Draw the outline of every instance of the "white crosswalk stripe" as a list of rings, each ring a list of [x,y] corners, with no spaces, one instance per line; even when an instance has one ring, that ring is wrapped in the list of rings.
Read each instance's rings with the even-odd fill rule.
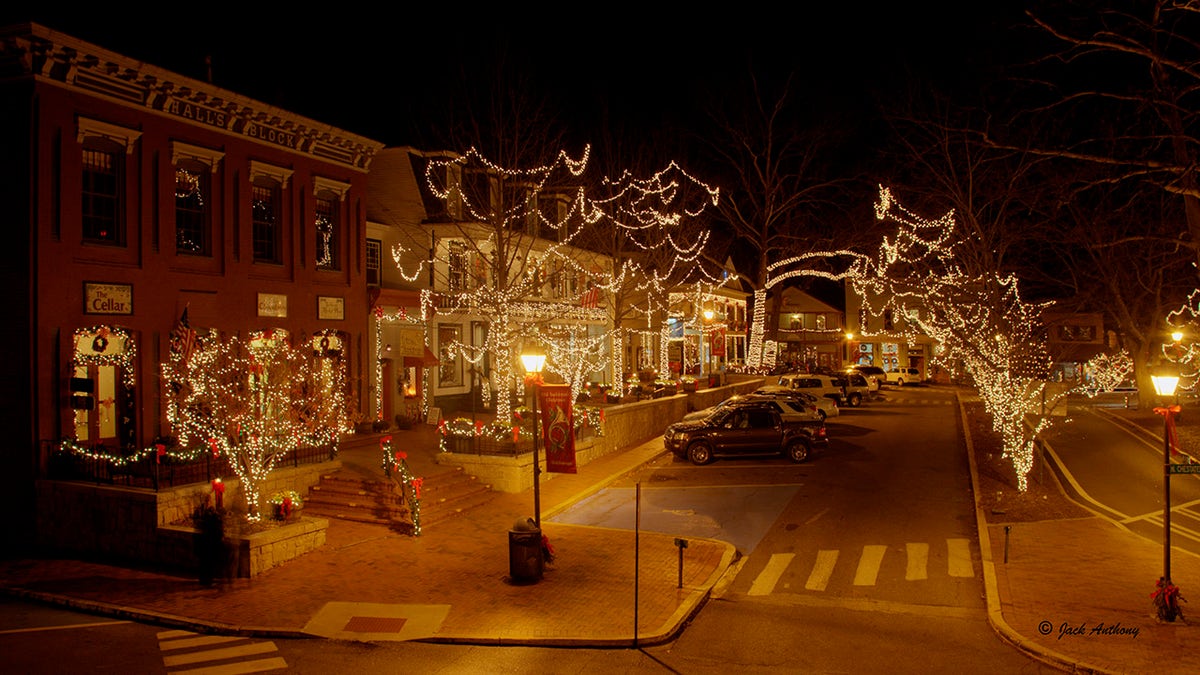
[[[159,647],[163,654],[163,663],[169,673],[184,675],[237,675],[287,669],[287,662],[279,656],[260,658],[279,651],[272,641],[255,641],[245,638],[226,636],[204,635],[182,630],[158,632]]]
[[[856,586],[876,586],[882,569],[888,557],[889,547],[885,545],[864,545],[857,559],[852,584]],[[754,578],[747,595],[762,596],[771,594],[789,566],[795,564],[797,554],[791,553],[771,554],[765,568]],[[945,545],[946,557],[945,576],[956,578],[970,578],[974,576],[969,540],[965,538],[948,538]],[[813,563],[804,586],[807,591],[823,592],[828,588],[839,559],[840,550],[819,550]],[[922,542],[908,542],[904,546],[905,566],[904,581],[920,581],[930,579],[930,544]]]

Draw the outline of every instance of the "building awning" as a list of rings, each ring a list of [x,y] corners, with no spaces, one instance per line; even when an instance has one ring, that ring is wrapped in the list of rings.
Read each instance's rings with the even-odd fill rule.
[[[405,367],[434,367],[438,366],[440,362],[436,355],[427,347],[424,347],[424,352],[423,356],[405,356],[403,360]]]

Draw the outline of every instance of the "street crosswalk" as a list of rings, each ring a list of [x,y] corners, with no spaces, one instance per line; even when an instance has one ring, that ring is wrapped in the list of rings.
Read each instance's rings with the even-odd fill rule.
[[[162,631],[157,635],[164,665],[170,674],[191,675],[237,675],[287,669],[287,662],[282,658],[274,655],[278,650],[274,642],[253,640],[235,636],[206,635],[184,630]]]
[[[877,585],[881,569],[890,553],[887,545],[870,544],[863,546],[855,561],[850,561],[854,566],[851,585],[858,587]],[[762,570],[756,575],[747,592],[748,596],[763,596],[772,594],[781,578],[796,564],[796,553],[772,553]],[[945,542],[945,570],[936,570],[935,574],[958,578],[971,578],[975,574],[970,551],[969,539],[964,538],[948,538]],[[829,588],[842,552],[838,550],[823,550],[818,550],[809,570],[804,586],[805,591],[824,592]],[[904,581],[917,581],[930,579],[930,544],[921,542],[911,542],[904,545]]]

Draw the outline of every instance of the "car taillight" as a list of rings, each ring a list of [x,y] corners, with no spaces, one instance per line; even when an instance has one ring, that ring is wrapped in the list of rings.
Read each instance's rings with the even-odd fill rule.
[[[823,439],[827,438],[827,432],[826,427],[822,425],[822,426],[818,427],[814,436],[818,439]]]

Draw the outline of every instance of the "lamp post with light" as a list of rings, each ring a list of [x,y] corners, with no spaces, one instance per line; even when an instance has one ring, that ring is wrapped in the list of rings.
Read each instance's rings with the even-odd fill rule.
[[[855,335],[853,332],[847,331],[844,335],[846,340],[843,367],[846,368],[854,364],[851,358],[851,348]]]
[[[1171,498],[1170,487],[1171,465],[1171,440],[1173,427],[1172,416],[1178,410],[1178,406],[1170,404],[1170,399],[1174,396],[1179,378],[1178,373],[1163,369],[1153,373],[1151,377],[1156,393],[1164,404],[1162,408],[1155,408],[1155,412],[1164,415],[1163,464],[1164,492],[1163,523],[1163,576],[1159,583],[1158,593],[1173,593],[1173,585],[1171,581]],[[1160,608],[1160,617],[1167,621],[1174,621],[1175,617],[1174,604],[1166,603],[1164,608]]]
[[[538,448],[538,429],[539,421],[538,398],[539,386],[536,379],[542,372],[546,358],[544,354],[536,351],[531,351],[520,355],[521,360],[527,375],[527,379],[532,379],[534,388],[533,395],[533,483],[534,505],[534,521],[536,526],[540,531],[540,464]]]

